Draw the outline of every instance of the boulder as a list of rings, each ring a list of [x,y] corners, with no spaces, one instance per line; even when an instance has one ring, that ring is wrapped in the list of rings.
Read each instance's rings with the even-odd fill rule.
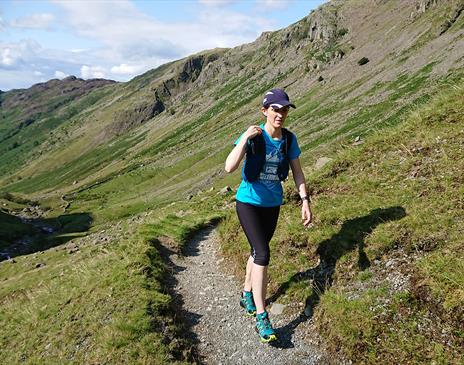
[[[328,163],[334,159],[326,157],[322,157],[318,159],[315,164],[315,169],[318,170],[320,169]]]
[[[273,304],[270,309],[270,313],[273,315],[281,315],[286,306],[282,304],[278,303],[273,303]]]
[[[362,57],[359,61],[358,59],[358,65],[362,66],[363,65],[367,64],[370,60],[366,57]]]
[[[361,138],[360,136],[357,136],[354,141],[353,144],[354,146],[359,145],[364,143],[364,142]]]

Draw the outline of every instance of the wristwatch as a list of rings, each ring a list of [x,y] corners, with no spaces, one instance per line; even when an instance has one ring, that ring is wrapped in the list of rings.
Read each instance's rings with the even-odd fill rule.
[[[304,201],[304,200],[308,201],[309,204],[311,201],[309,197],[310,196],[305,196],[300,198],[302,199],[300,200]]]

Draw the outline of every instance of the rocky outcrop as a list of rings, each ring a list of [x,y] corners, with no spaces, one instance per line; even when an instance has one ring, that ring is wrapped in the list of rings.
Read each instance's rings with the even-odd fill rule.
[[[169,88],[176,87],[180,90],[184,90],[189,84],[194,82],[199,79],[202,82],[213,77],[215,75],[221,70],[213,66],[214,61],[218,60],[222,55],[226,49],[219,49],[212,53],[193,56],[185,61],[178,76],[166,82]]]
[[[135,105],[129,109],[124,110],[116,115],[116,122],[112,128],[113,134],[117,135],[121,135],[126,131],[151,119],[165,110],[165,106],[156,93],[152,101],[146,101]]]
[[[439,25],[437,35],[439,36],[446,32],[457,20],[461,15],[464,10],[464,1],[461,0],[454,3],[454,5],[450,0],[449,2],[452,7],[451,12],[447,15],[447,19],[446,19]],[[415,11],[411,13],[410,19],[414,19],[426,12],[430,9],[439,5],[449,3],[445,0],[418,0],[415,7]]]
[[[204,56],[201,56],[197,57],[193,57],[187,60],[184,64],[181,72],[178,77],[178,82],[187,82],[196,80],[196,79],[201,72],[202,69],[205,61]]]
[[[311,12],[298,26],[293,28],[300,33],[299,37],[303,36],[313,42],[322,42],[326,43],[334,40],[340,36],[345,34],[347,30],[341,27],[341,23],[339,13],[339,9],[342,4],[340,1],[332,1]]]
[[[191,83],[198,79],[200,75],[206,67],[206,66],[215,61],[220,57],[220,53],[216,53],[195,55],[195,56],[189,58],[181,65],[180,70],[177,76],[171,79],[166,81],[165,84],[171,87],[182,87],[182,85],[187,83]]]
[[[341,26],[340,18],[338,12],[341,2],[339,1],[333,1],[326,4],[313,11],[306,17],[294,25],[281,32],[280,43],[280,47],[283,48],[289,47],[294,42],[308,41],[312,43],[321,43],[326,44],[333,41],[347,33],[347,29]],[[274,33],[266,32],[261,35],[261,39],[269,39],[273,37]]]
[[[173,98],[183,91],[200,76],[207,65],[219,58],[219,54],[214,53],[208,54],[201,54],[190,57],[178,66],[177,73],[169,79],[161,80],[154,80],[150,86],[150,91],[143,102],[130,103],[131,107],[115,112],[115,122],[111,128],[112,134],[120,135],[129,130],[151,119],[157,115],[165,111]]]
[[[416,6],[416,11],[420,14],[424,13],[431,7],[436,5],[443,0],[419,0]]]
[[[456,5],[456,6],[453,10],[449,18],[444,21],[440,26],[439,28],[438,35],[442,35],[444,33],[455,23],[462,13],[464,9],[464,1],[460,3]]]
[[[321,8],[320,11],[315,11],[309,19],[308,34],[307,33],[308,38],[312,41],[328,41],[336,37],[337,31],[337,18],[336,13],[328,12],[322,10],[325,8]]]

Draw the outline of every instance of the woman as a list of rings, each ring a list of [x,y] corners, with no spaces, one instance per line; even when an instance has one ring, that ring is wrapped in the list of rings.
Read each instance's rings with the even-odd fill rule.
[[[302,201],[302,218],[304,226],[308,226],[312,219],[306,187],[305,178],[299,161],[300,149],[295,135],[283,128],[290,107],[296,108],[290,101],[288,95],[281,89],[271,89],[264,97],[261,110],[266,120],[265,124],[250,126],[235,142],[235,147],[226,159],[225,170],[230,173],[237,169],[241,161],[246,154],[245,164],[242,172],[243,179],[237,191],[236,198],[236,208],[239,220],[251,247],[251,254],[247,262],[244,289],[241,297],[240,304],[250,316],[256,316],[256,329],[262,342],[269,342],[277,339],[265,308],[265,303],[267,284],[267,269],[270,257],[269,243],[275,230],[283,197],[283,191],[281,183],[287,176],[290,164],[296,186]]]

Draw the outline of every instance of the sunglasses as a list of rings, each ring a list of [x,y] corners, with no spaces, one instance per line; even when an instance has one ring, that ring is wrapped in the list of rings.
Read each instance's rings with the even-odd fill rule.
[[[287,106],[280,108],[272,107],[271,105],[271,107],[274,112],[281,113],[287,113],[289,110],[289,106]]]

